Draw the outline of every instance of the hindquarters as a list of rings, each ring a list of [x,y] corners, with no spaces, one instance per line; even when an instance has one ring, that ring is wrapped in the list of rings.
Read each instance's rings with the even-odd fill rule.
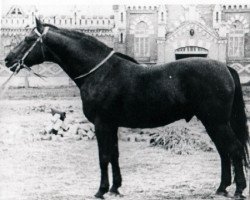
[[[216,122],[222,122],[220,123],[228,122],[230,119],[234,97],[235,88],[235,84],[233,78],[230,73],[226,66],[222,63],[216,61],[208,60],[209,61],[199,59],[197,63],[198,64],[194,64],[185,71],[180,78],[182,83],[182,89],[185,93],[186,98],[191,106],[195,115],[203,122],[205,122],[208,124]]]
[[[242,193],[246,186],[246,181],[243,168],[243,160],[247,166],[247,160],[248,158],[246,144],[249,137],[246,124],[246,116],[244,108],[244,103],[240,84],[238,74],[232,69],[228,69],[226,66],[214,61],[214,66],[208,66],[206,73],[198,72],[192,76],[187,84],[190,88],[192,86],[192,90],[190,89],[188,96],[193,105],[195,111],[195,115],[199,118],[206,128],[209,135],[213,141],[220,155],[221,159],[222,174],[221,175],[221,183],[217,191],[218,194],[227,195],[226,187],[231,184],[231,161],[234,167],[236,187],[235,196],[242,198]]]

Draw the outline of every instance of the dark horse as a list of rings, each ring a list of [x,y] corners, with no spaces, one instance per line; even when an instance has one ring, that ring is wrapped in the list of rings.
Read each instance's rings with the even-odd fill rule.
[[[98,145],[101,174],[101,180],[99,189],[95,196],[101,198],[109,191],[108,166],[111,162],[113,177],[113,184],[109,192],[119,194],[118,189],[121,185],[122,181],[119,164],[118,140],[117,133],[118,127],[149,128],[166,125],[180,119],[189,121],[194,115],[201,121],[216,146],[221,158],[221,182],[216,194],[227,196],[226,188],[231,184],[231,163],[234,168],[236,188],[235,196],[240,199],[245,197],[241,194],[246,187],[246,181],[244,173],[244,165],[248,165],[248,156],[247,143],[249,139],[245,109],[239,77],[236,71],[222,63],[214,60],[201,58],[190,58],[148,68],[142,67],[134,60],[122,54],[116,53],[109,47],[92,37],[76,31],[58,28],[48,24],[43,24],[36,19],[37,26],[22,42],[9,53],[5,60],[7,67],[16,72],[25,67],[29,70],[31,66],[47,61],[55,62],[67,73],[80,89],[84,113],[90,122],[94,123]]]

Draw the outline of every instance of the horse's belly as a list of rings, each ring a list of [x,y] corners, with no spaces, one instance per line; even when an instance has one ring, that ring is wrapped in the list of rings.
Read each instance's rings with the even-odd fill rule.
[[[164,110],[160,110],[162,111],[158,111],[152,112],[154,111],[148,112],[148,111],[136,113],[136,111],[127,115],[122,115],[124,116],[120,118],[120,122],[119,125],[124,127],[139,128],[150,128],[162,126],[166,125],[178,120],[183,119],[191,118],[193,115],[193,113],[189,112],[189,115],[187,112],[183,111],[176,110],[174,111],[170,111],[166,110],[164,113]]]
[[[167,119],[162,119],[157,121],[153,120],[155,121],[140,120],[136,120],[130,121],[132,120],[123,121],[118,125],[122,127],[135,128],[153,128],[167,125],[175,121],[180,120],[178,119],[171,119],[173,120]]]

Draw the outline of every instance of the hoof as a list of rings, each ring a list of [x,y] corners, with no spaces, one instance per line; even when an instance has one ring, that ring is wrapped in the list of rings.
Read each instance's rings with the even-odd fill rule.
[[[231,197],[227,191],[225,190],[221,191],[217,190],[216,193],[216,195],[227,197]]]
[[[246,198],[244,195],[240,194],[235,194],[234,197],[235,200],[245,200]]]
[[[111,188],[109,192],[110,192],[110,195],[115,196],[123,197],[122,193],[121,195],[120,192],[119,193],[118,189]]]
[[[99,199],[104,199],[104,195],[103,197],[104,194],[102,192],[98,191],[94,196]]]

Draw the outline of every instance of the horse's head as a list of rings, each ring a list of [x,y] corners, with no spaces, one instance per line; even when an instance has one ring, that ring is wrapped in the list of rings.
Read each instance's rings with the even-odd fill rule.
[[[11,71],[15,71],[20,69],[24,67],[30,67],[34,65],[39,64],[45,61],[45,57],[47,49],[43,44],[43,39],[45,39],[47,31],[48,31],[48,27],[44,26],[37,18],[36,20],[36,28],[34,28],[28,36],[27,36],[12,50],[10,52],[6,57],[5,60],[5,64]]]

